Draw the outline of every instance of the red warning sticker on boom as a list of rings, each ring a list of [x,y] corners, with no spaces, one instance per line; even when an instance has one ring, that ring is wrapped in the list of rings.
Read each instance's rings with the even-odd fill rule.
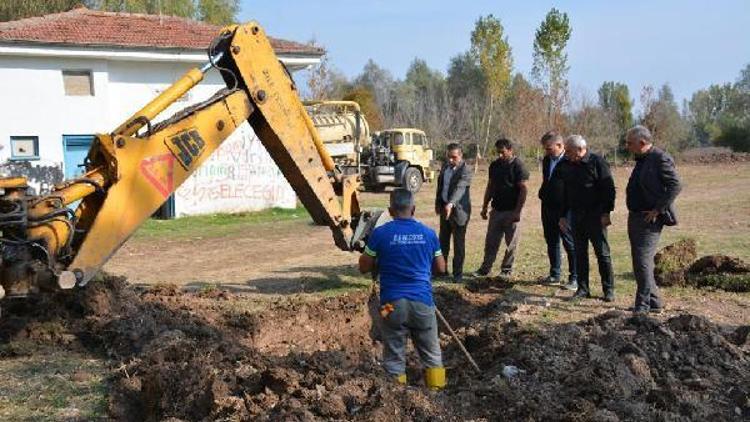
[[[165,199],[171,194],[174,188],[173,178],[175,157],[170,153],[149,157],[142,160],[140,164],[140,171],[149,182],[162,194]]]

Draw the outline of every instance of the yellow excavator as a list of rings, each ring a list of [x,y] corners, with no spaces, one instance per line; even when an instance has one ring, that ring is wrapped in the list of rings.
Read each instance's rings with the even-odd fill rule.
[[[344,250],[360,250],[382,213],[362,211],[358,199],[359,176],[345,174],[336,168],[298,96],[293,80],[276,56],[264,31],[256,22],[224,27],[208,48],[208,62],[200,68],[194,68],[110,133],[97,135],[87,155],[84,176],[57,185],[51,193],[41,196],[30,195],[25,177],[0,178],[0,297],[20,297],[50,289],[67,289],[87,284],[122,245],[212,153],[244,120],[249,123],[316,223],[330,227],[336,246]],[[190,107],[159,123],[152,124],[153,119],[202,80],[206,72],[213,68],[219,70],[227,86],[205,101]]]

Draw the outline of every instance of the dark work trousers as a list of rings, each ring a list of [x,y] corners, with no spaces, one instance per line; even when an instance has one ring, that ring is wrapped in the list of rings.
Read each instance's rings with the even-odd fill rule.
[[[572,232],[562,231],[559,225],[560,213],[549,208],[542,204],[541,210],[541,214],[544,236],[547,246],[547,251],[550,264],[549,275],[557,279],[561,279],[561,253],[560,246],[561,240],[568,259],[569,281],[577,281],[575,246]],[[568,213],[567,220],[573,227],[575,223],[571,217],[572,213]]]
[[[607,229],[601,225],[601,215],[597,214],[592,215],[588,214],[584,211],[577,211],[573,210],[574,228],[574,234],[576,258],[576,264],[578,280],[578,292],[586,294],[590,294],[589,283],[589,261],[588,246],[589,242],[592,244],[598,263],[599,272],[601,279],[603,291],[605,295],[614,289],[614,277],[610,249],[607,238]]]
[[[651,309],[660,309],[663,305],[661,295],[655,281],[654,272],[654,258],[663,226],[661,222],[651,223],[645,222],[643,213],[631,212],[628,217],[628,233],[631,249],[633,271],[637,284],[637,288],[634,306],[636,311],[647,311]]]
[[[468,224],[462,226],[457,224],[452,220],[446,220],[441,213],[440,222],[439,238],[442,252],[447,262],[450,252],[450,245],[451,237],[453,237],[454,253],[452,264],[453,277],[461,277],[463,274],[463,265],[465,257],[465,241],[466,231]]]

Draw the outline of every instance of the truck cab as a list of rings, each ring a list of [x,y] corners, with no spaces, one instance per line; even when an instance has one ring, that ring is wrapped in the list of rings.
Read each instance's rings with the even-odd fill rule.
[[[423,183],[433,181],[435,172],[431,169],[431,163],[434,158],[433,151],[429,145],[428,139],[424,131],[413,128],[395,128],[381,131],[374,135],[367,157],[368,163],[367,172],[364,179],[365,188],[375,191],[383,190],[385,186],[392,186],[403,187],[413,192],[418,192]]]

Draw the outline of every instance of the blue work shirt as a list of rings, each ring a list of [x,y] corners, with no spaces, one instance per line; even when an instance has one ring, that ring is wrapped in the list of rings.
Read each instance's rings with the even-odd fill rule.
[[[432,263],[435,257],[442,255],[438,238],[433,230],[412,218],[398,218],[375,229],[371,235],[365,250],[366,255],[376,258],[381,283],[380,299],[382,304],[404,298],[424,303],[430,306],[434,305],[431,283]]]

